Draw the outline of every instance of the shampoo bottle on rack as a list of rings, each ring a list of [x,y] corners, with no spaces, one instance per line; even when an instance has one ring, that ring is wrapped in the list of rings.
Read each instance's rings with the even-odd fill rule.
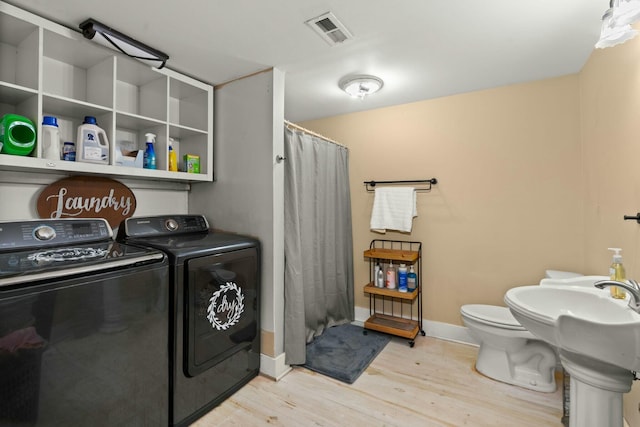
[[[156,169],[156,156],[154,146],[155,139],[156,135],[152,133],[145,133],[146,141],[146,147],[144,152],[143,163],[143,168],[148,169]]]
[[[400,266],[398,269],[398,291],[401,292],[407,292],[408,290],[408,275],[407,268],[405,264],[400,264]]]
[[[414,267],[412,264],[409,269],[409,271],[407,275],[407,288],[408,292],[413,292],[417,287],[417,275],[415,272]]]
[[[396,270],[391,260],[390,263],[387,269],[386,274],[386,287],[389,289],[396,289]]]
[[[379,288],[384,288],[385,286],[385,277],[383,269],[379,262],[377,264],[376,274],[375,281],[375,286]]]

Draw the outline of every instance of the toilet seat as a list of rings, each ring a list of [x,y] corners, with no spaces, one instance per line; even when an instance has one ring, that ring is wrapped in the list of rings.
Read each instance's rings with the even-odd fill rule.
[[[480,323],[505,329],[520,331],[527,331],[513,316],[508,308],[506,307],[478,304],[470,304],[461,307],[461,314],[470,318],[471,318]]]

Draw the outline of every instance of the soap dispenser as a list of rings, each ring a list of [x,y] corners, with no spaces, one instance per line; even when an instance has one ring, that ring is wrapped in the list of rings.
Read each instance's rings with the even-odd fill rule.
[[[622,263],[621,248],[608,248],[608,250],[614,251],[613,260],[609,270],[610,279],[621,282],[625,282],[626,276],[624,267]],[[610,293],[613,298],[620,299],[624,299],[626,296],[626,292],[622,288],[614,286],[610,286]]]

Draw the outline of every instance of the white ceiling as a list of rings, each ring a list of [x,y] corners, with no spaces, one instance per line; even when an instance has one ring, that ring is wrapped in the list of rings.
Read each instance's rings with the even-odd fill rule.
[[[169,55],[168,67],[214,84],[223,83],[273,66],[285,71],[285,117],[293,122],[376,108],[574,73],[580,70],[591,53],[599,35],[601,18],[610,3],[606,0],[272,0],[58,0],[8,0],[13,4],[73,28],[87,18],[91,17]],[[303,22],[328,11],[332,12],[355,37],[332,48]],[[384,79],[384,90],[363,100],[352,99],[338,89],[337,82],[347,74],[372,74]]]

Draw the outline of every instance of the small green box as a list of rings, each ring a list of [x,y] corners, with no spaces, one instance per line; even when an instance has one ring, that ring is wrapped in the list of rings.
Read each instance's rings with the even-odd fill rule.
[[[184,171],[188,173],[200,173],[200,157],[196,155],[186,154],[183,156],[184,166]]]

